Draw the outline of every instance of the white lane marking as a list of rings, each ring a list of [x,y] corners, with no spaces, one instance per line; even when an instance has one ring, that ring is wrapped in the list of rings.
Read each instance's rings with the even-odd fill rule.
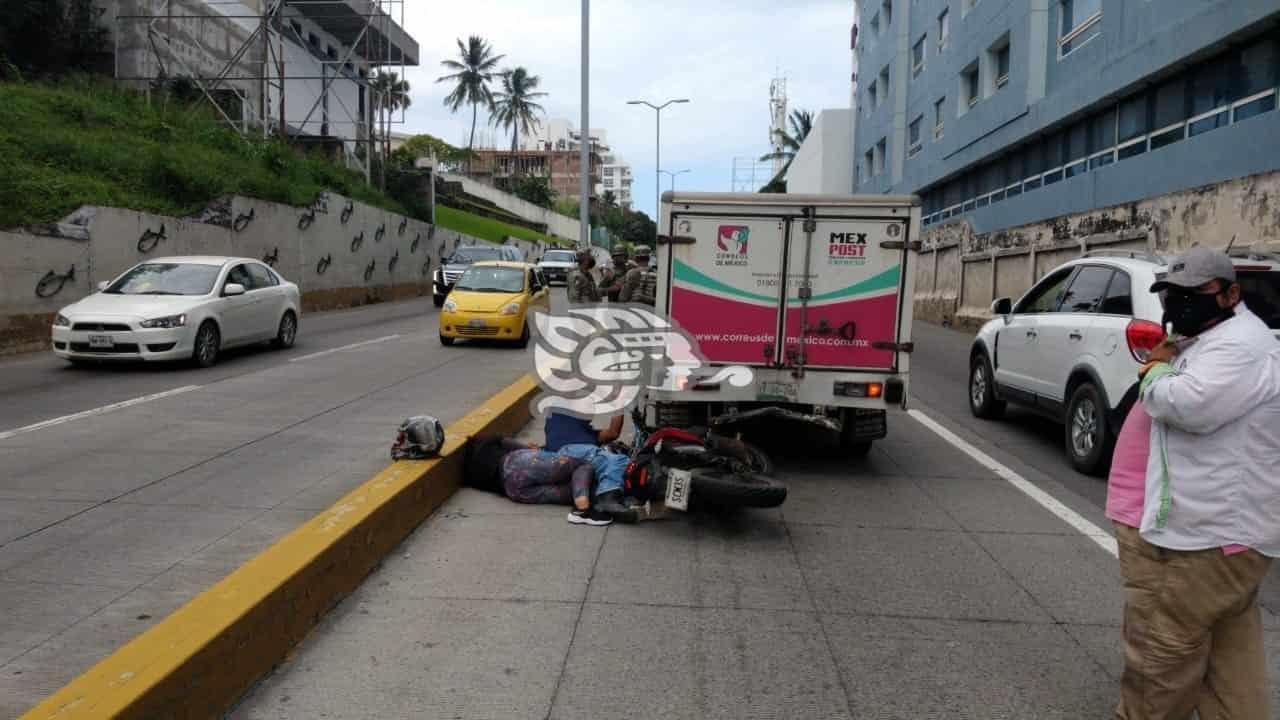
[[[1106,532],[1029,481],[961,438],[917,409],[910,409],[907,413],[939,436],[1018,489],[1044,508],[1093,541],[1113,556],[1118,556],[1117,542],[1112,534]]]
[[[84,418],[100,415],[121,409],[188,392],[199,389],[201,385],[188,385],[162,392],[135,398],[103,406],[82,412],[50,419],[45,421],[7,431],[0,432],[0,440],[5,440],[13,437]]]
[[[343,351],[397,339],[402,337],[398,334],[381,337],[317,352],[291,359],[290,362],[297,362],[315,358]]]

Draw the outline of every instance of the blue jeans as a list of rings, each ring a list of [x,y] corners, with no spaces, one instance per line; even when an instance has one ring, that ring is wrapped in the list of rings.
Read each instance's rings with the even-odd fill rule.
[[[571,444],[560,447],[559,454],[591,462],[596,478],[596,495],[622,489],[624,482],[624,474],[629,461],[629,456],[610,452],[593,444]]]

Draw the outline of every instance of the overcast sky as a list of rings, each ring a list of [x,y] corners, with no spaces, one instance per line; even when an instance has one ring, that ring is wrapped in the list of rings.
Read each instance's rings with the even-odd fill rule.
[[[788,80],[789,107],[815,110],[848,106],[850,64],[849,37],[854,5],[848,0],[735,0],[643,1],[593,0],[591,11],[591,126],[605,129],[613,149],[633,165],[635,207],[651,214],[654,206],[654,111],[624,104],[630,99],[646,99],[657,104],[669,98],[688,97],[692,102],[663,110],[662,161],[664,170],[693,170],[677,179],[679,190],[729,191],[733,159],[768,153],[769,86],[777,68]],[[413,104],[400,131],[429,133],[464,146],[470,121],[470,110],[453,115],[441,104],[447,87],[434,81],[443,73],[439,61],[457,56],[456,39],[478,33],[506,56],[504,67],[522,66],[541,77],[548,117],[568,117],[577,127],[580,116],[580,2],[573,0],[467,0],[444,3],[406,0],[405,25],[421,46],[421,66],[407,70]],[[476,137],[509,148],[511,135],[490,128],[482,108]],[[664,174],[661,187],[668,190],[670,181]]]

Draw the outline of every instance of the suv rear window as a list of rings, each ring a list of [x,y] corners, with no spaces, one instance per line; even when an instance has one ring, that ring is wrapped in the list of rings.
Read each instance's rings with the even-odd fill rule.
[[[1243,290],[1243,300],[1250,310],[1256,314],[1272,329],[1280,329],[1280,271],[1243,271],[1237,273],[1237,280]]]

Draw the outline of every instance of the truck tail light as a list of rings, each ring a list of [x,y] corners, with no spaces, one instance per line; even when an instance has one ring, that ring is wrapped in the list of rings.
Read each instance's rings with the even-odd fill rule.
[[[1132,320],[1126,327],[1125,334],[1128,346],[1132,356],[1138,363],[1145,363],[1151,351],[1165,339],[1164,329],[1158,324],[1150,321],[1142,320]]]
[[[836,381],[833,387],[833,394],[837,396],[860,398],[880,398],[884,393],[884,385],[878,382],[862,383]]]

